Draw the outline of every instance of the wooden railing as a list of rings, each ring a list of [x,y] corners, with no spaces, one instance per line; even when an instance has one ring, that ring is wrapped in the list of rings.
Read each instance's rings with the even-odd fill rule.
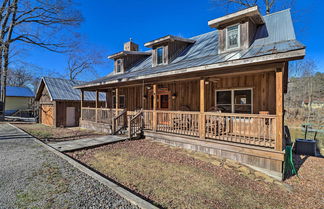
[[[172,133],[184,135],[195,136],[199,136],[199,112],[194,112],[174,111],[157,111],[157,131]]]
[[[143,134],[142,133],[144,127],[143,112],[142,110],[136,114],[129,119],[128,122],[128,138],[131,139],[135,137],[139,134]]]
[[[121,112],[115,117],[113,119],[112,133],[115,134],[122,130],[124,128],[126,128],[127,122],[127,111],[126,109]]]
[[[107,108],[98,108],[97,111],[98,116],[97,121],[97,122],[102,123],[112,124],[112,119],[115,115],[115,110]]]
[[[82,110],[82,117],[81,119],[83,120],[95,122],[96,120],[96,108],[87,108],[83,107]]]
[[[206,138],[221,140],[246,144],[258,145],[258,146],[274,148],[276,140],[276,116],[272,115],[243,114],[217,113],[205,112],[205,126]]]
[[[153,129],[153,110],[143,110],[143,115],[144,125],[144,129],[151,130]]]

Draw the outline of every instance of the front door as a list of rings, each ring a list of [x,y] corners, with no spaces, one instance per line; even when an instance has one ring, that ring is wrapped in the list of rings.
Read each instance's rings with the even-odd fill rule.
[[[157,102],[156,106],[157,110],[170,110],[171,108],[171,101],[170,103],[171,96],[171,92],[165,89],[161,89],[157,90]],[[154,100],[153,96],[153,92],[152,91],[149,93],[150,97],[150,104],[152,110],[153,108],[153,104]]]
[[[76,125],[75,121],[76,123],[75,118],[75,107],[67,107],[66,112],[66,126],[74,126]]]

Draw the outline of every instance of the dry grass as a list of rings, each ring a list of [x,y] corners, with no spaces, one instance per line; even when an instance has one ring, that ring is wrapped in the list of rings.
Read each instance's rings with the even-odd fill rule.
[[[75,139],[86,138],[94,136],[99,136],[103,134],[94,131],[83,129],[78,127],[72,128],[57,128],[51,127],[41,124],[37,124],[33,123],[35,124],[13,124],[35,137],[39,139],[49,141],[47,142],[60,141],[71,140]]]
[[[311,206],[313,208],[323,208],[323,203],[313,203],[315,196],[304,200],[307,204],[302,206],[299,201],[293,203],[289,205],[295,193],[289,191],[285,185],[276,181],[265,182],[265,179],[256,176],[254,171],[240,165],[210,156],[210,155],[187,151],[178,148],[174,148],[147,140],[140,140],[138,141],[131,141],[113,144],[93,149],[74,152],[69,154],[80,160],[127,187],[151,200],[156,204],[165,208],[297,208],[295,207],[304,208]],[[292,183],[294,187],[300,183],[293,177]],[[308,185],[312,182],[306,182]],[[323,178],[323,174],[319,174]],[[319,189],[323,189],[322,185]]]

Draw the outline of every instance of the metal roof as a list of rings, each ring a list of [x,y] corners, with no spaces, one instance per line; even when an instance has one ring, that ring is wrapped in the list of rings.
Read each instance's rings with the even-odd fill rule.
[[[7,86],[6,89],[6,96],[9,97],[34,97],[34,93],[27,87],[21,87]]]
[[[77,85],[81,85],[85,82],[81,81],[73,81],[65,79],[60,78],[44,77],[43,77],[40,83],[43,81],[48,90],[49,93],[52,100],[60,100],[79,101],[80,99],[81,91],[78,89],[74,89],[73,86]],[[94,92],[89,92],[85,91],[84,94],[84,100],[89,101],[95,101],[96,99],[96,93]],[[105,93],[100,93],[99,95],[99,99],[100,101],[104,101],[106,100],[105,95],[106,97]],[[40,87],[42,85],[39,85],[37,92],[41,90]]]
[[[217,30],[190,38],[196,42],[189,46],[175,59],[169,64],[161,66],[152,67],[152,56],[150,56],[143,61],[137,64],[123,74],[117,74],[111,73],[106,76],[90,82],[77,86],[77,88],[88,86],[105,84],[112,81],[135,78],[139,76],[145,76],[170,71],[181,70],[182,69],[226,62],[231,61],[257,57],[266,55],[282,53],[306,48],[305,46],[296,40],[295,34],[289,9],[263,16],[265,23],[257,28],[253,43],[248,49],[242,49],[235,51],[218,54],[218,32]]]

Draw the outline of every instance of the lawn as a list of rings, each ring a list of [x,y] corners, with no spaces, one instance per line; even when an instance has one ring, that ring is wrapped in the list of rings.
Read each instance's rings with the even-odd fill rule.
[[[22,124],[16,123],[18,124],[14,124],[14,125],[30,134],[35,137],[44,141],[49,142],[55,142],[69,140],[84,138],[92,137],[95,136],[95,137],[103,135],[103,133],[99,133],[91,130],[83,129],[78,127],[68,128],[57,128],[51,127],[41,124],[34,123],[32,124],[25,124],[27,123]]]
[[[141,140],[121,142],[91,149],[72,152],[68,154],[143,196],[151,200],[155,204],[164,208],[324,208],[322,193],[324,192],[324,159],[316,158],[308,158],[299,170],[300,178],[292,177],[283,183],[274,180],[260,173],[232,161],[217,158],[213,156],[172,147],[145,139]]]

